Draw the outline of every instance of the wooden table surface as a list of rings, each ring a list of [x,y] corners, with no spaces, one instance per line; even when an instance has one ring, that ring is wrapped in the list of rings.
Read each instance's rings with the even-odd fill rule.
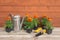
[[[60,28],[54,28],[53,33],[50,35],[45,34],[40,36],[36,38],[32,37],[37,33],[33,33],[29,34],[24,31],[24,30],[17,32],[11,31],[13,32],[8,33],[3,30],[0,30],[0,40],[60,40]],[[2,28],[1,27],[1,29],[2,29]]]

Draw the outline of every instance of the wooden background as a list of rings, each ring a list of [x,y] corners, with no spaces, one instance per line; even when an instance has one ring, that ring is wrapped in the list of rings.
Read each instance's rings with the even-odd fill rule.
[[[52,22],[55,27],[59,27],[60,25],[60,0],[0,0],[0,27],[2,27],[3,26],[5,22],[5,18],[7,17],[9,13],[16,14],[14,15],[18,14],[22,16],[24,16],[25,13],[29,13],[33,15],[35,13],[39,14],[39,16],[42,16],[42,14],[45,14],[52,18],[53,18]]]

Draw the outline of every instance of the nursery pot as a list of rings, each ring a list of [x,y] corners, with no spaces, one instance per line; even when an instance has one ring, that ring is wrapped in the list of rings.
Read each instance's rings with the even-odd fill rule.
[[[46,25],[42,25],[42,29],[46,29]]]
[[[37,30],[38,26],[37,28],[36,26],[32,29]]]
[[[52,32],[52,29],[46,29],[46,33],[49,34],[53,33]]]
[[[31,33],[32,31],[32,29],[27,29],[26,31],[27,33]]]
[[[7,31],[5,32],[12,32],[10,31],[14,30],[8,27],[7,26],[5,30]]]

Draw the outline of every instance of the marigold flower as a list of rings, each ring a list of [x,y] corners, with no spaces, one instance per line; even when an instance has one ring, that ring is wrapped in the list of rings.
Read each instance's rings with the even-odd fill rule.
[[[6,20],[11,20],[11,18],[10,17],[6,17]]]
[[[38,15],[34,15],[34,18],[38,18]]]
[[[52,18],[48,18],[49,21],[52,21]]]
[[[30,17],[28,17],[27,20],[28,22],[32,22],[32,18]]]
[[[29,16],[28,12],[25,16],[28,17],[29,17]]]
[[[43,18],[47,18],[49,17],[45,14],[43,14],[42,16]]]

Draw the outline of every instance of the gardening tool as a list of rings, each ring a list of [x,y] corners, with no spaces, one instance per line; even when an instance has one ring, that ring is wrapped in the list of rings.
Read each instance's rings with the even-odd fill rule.
[[[35,37],[37,37],[44,34],[42,33],[44,32],[40,32],[36,34]]]
[[[23,22],[25,17],[22,18],[22,21],[19,20],[21,20],[20,15],[15,15],[15,16],[11,14],[9,15],[11,16],[14,28],[14,31],[20,31],[22,27]]]

